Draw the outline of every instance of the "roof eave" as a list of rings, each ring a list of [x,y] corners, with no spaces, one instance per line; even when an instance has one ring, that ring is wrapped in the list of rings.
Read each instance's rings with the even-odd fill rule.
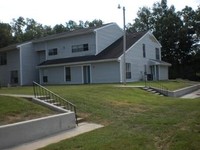
[[[40,68],[54,67],[63,66],[78,65],[86,64],[91,63],[95,63],[108,62],[115,61],[119,61],[118,58],[111,58],[113,59],[108,59],[96,60],[88,61],[74,62],[56,64],[46,65],[37,66],[37,68],[41,69]]]

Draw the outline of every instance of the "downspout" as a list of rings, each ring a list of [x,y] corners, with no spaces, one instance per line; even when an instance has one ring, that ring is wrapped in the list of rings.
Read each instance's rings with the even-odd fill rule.
[[[23,70],[22,63],[23,65],[22,56],[22,51],[21,46],[17,47],[19,48],[19,57],[20,63],[19,67],[20,81],[20,86],[24,85],[23,84]]]

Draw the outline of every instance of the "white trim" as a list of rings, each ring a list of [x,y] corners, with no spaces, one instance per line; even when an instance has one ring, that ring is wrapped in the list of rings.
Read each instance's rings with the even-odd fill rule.
[[[66,66],[63,66],[64,70],[64,74],[63,79],[64,83],[66,83],[66,68],[65,70]]]
[[[127,53],[137,44],[148,34],[148,32],[145,34],[138,40],[128,49],[125,51],[125,55]],[[123,53],[119,58],[121,59],[122,56],[123,58]]]
[[[83,69],[83,65],[81,66],[82,76],[82,84],[84,84],[84,76]]]
[[[148,34],[153,36],[158,43],[160,47],[159,50],[161,53],[161,49],[160,48],[162,47],[158,40],[157,40],[153,34],[149,31],[145,34],[130,47],[130,48],[126,50],[125,55],[127,53],[137,44]],[[121,59],[122,56],[123,58],[123,53],[119,58]],[[161,58],[161,57],[160,56],[160,58]]]
[[[55,64],[51,65],[37,66],[37,68],[41,68],[52,67],[64,66],[62,65],[66,66],[65,65],[67,66],[72,65],[77,65],[86,64],[90,63],[88,64],[93,63],[107,62],[114,61],[119,61],[119,59],[117,58],[113,59],[109,59],[99,60],[89,61],[77,62],[69,63]]]
[[[153,34],[149,31],[147,33],[154,37],[154,38],[161,48],[162,46],[160,43]]]
[[[106,28],[110,26],[115,25],[119,27],[121,29],[116,23],[112,22],[113,23],[110,23],[104,26],[100,27],[96,29],[94,29],[94,33],[95,32],[102,29]]]
[[[82,84],[86,84],[84,82],[84,68],[83,70],[84,66],[89,66],[90,72],[90,80],[89,84],[93,83],[92,82],[92,69],[91,71],[92,65],[90,64],[86,64],[82,65]]]
[[[22,75],[23,77],[23,73],[22,64],[23,64],[22,61],[22,53],[21,55],[22,51],[21,47],[19,47],[19,55],[20,59],[19,57],[20,61],[19,71],[20,75],[20,84],[22,87],[23,83],[23,78]]]
[[[32,44],[32,40],[31,42],[28,42],[17,45],[17,48],[22,48],[20,47],[28,44]]]

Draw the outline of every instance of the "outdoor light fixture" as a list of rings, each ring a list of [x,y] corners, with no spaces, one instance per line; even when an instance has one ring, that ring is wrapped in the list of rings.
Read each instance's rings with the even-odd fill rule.
[[[122,7],[123,11],[123,29],[124,33],[123,38],[123,68],[122,66],[123,74],[123,82],[125,86],[126,84],[126,60],[125,56],[126,48],[126,33],[125,18],[125,7]],[[120,3],[118,6],[118,9],[121,9]]]

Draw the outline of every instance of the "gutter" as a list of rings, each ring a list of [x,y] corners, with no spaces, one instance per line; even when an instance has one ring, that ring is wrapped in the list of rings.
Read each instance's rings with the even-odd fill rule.
[[[119,59],[117,58],[113,58],[115,59],[107,59],[101,60],[87,61],[78,62],[66,63],[56,64],[48,65],[38,66],[35,68],[41,68],[52,67],[65,66],[74,65],[78,65],[92,63],[98,63],[105,62],[118,61],[119,63]]]

